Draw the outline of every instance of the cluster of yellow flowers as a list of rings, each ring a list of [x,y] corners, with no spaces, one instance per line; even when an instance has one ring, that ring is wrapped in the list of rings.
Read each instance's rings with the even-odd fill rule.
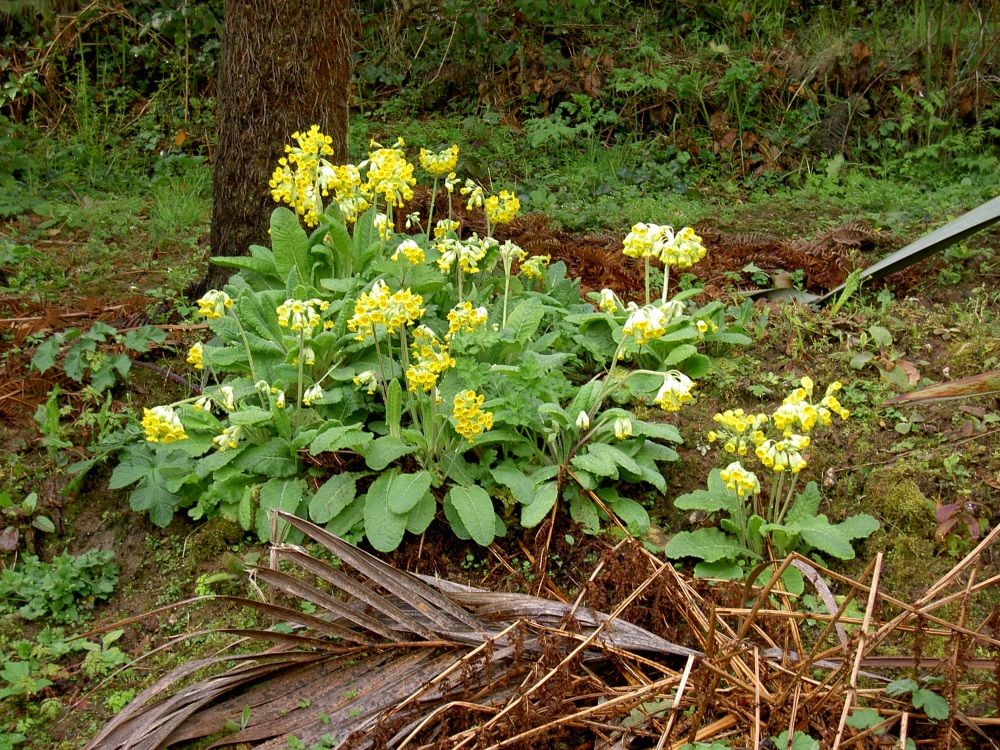
[[[460,190],[461,194],[468,197],[467,205],[466,209],[470,211],[475,208],[484,206],[484,189],[472,180],[467,178],[465,185]]]
[[[671,226],[639,223],[634,225],[624,241],[623,253],[632,258],[656,258],[666,265],[675,266],[682,269],[689,267],[703,258],[707,251],[692,228],[685,227],[675,234]]]
[[[608,288],[600,290],[600,297],[599,306],[601,310],[607,313],[612,314],[616,313],[620,306],[617,296],[614,291]]]
[[[442,273],[448,273],[456,261],[463,272],[469,274],[476,273],[480,270],[478,264],[486,256],[489,249],[498,243],[490,237],[479,238],[477,234],[473,234],[470,238],[463,240],[446,237],[438,242],[436,246],[440,254],[437,264]]]
[[[447,336],[449,339],[462,330],[470,332],[486,324],[488,314],[485,307],[473,308],[470,302],[463,302],[454,308],[448,313],[449,329]]]
[[[398,245],[391,258],[394,262],[398,260],[400,253],[404,256],[407,261],[414,265],[422,263],[425,259],[425,254],[423,249],[412,239],[406,239]]]
[[[551,261],[551,255],[533,255],[520,263],[520,270],[526,278],[540,280],[544,278],[546,269]]]
[[[627,309],[631,312],[623,327],[622,332],[624,336],[633,336],[637,344],[643,345],[652,340],[662,337],[666,332],[666,328],[675,318],[683,313],[683,303],[672,300],[662,304],[639,307],[634,303],[630,303]]]
[[[144,429],[147,442],[170,443],[186,439],[188,437],[179,418],[174,410],[168,406],[156,406],[151,409],[145,408],[141,424]]]
[[[719,440],[725,440],[724,451],[731,453],[737,453],[742,456],[747,454],[750,443],[746,439],[745,435],[749,429],[749,436],[754,445],[758,445],[766,439],[760,427],[768,422],[768,418],[766,414],[747,415],[742,408],[714,414],[713,419],[723,427],[718,431],[710,431],[707,436],[710,443]]]
[[[390,224],[388,215],[384,213],[379,212],[375,214],[373,221],[373,225],[382,240],[387,240],[391,238],[393,232],[393,228]]]
[[[231,425],[223,430],[221,434],[213,438],[213,443],[216,445],[220,452],[237,447],[242,436],[243,430],[243,425]]]
[[[733,462],[725,469],[720,472],[720,477],[726,484],[729,489],[736,490],[739,497],[745,497],[748,493],[754,495],[760,493],[760,485],[758,479],[754,473],[747,470],[738,462]]]
[[[436,384],[440,374],[456,365],[456,360],[450,355],[450,346],[440,341],[431,329],[425,326],[420,326],[413,330],[413,340],[410,351],[411,357],[411,363],[405,374],[408,390],[415,393],[419,390],[429,392]]]
[[[686,375],[676,370],[672,370],[664,373],[664,381],[652,403],[659,404],[664,411],[678,411],[683,404],[692,400],[691,392],[694,386],[693,381]]]
[[[195,370],[199,370],[203,369],[204,357],[204,350],[202,342],[196,342],[189,350],[186,362],[193,365]]]
[[[217,290],[212,290],[207,292],[204,296],[197,301],[198,309],[198,313],[210,319],[220,319],[225,313],[226,309],[233,307],[233,301],[226,292]]]
[[[713,418],[720,426],[717,430],[710,431],[707,436],[711,443],[722,439],[724,451],[745,456],[752,444],[755,454],[764,466],[778,473],[786,471],[797,473],[807,466],[807,461],[800,453],[812,443],[808,433],[819,425],[824,426],[831,424],[831,414],[836,414],[846,420],[850,414],[833,395],[843,386],[838,382],[831,383],[818,406],[811,403],[814,386],[813,381],[808,376],[801,378],[801,385],[790,394],[770,417],[764,413],[746,414],[742,408],[715,414]],[[782,433],[781,439],[768,438],[762,428],[769,423]]]
[[[453,144],[452,146],[440,152],[436,153],[429,151],[425,148],[421,148],[419,158],[422,167],[428,172],[436,177],[448,175],[456,167],[459,152],[459,148],[457,144]]]
[[[813,397],[814,383],[808,376],[802,378],[800,387],[787,396],[772,416],[774,424],[786,436],[792,435],[796,423],[802,432],[809,433],[818,423],[824,426],[830,425],[832,419],[831,414],[836,414],[845,420],[849,417],[849,411],[842,406],[834,394],[843,387],[839,382],[830,383],[823,398],[817,406],[809,401]]]
[[[475,390],[467,390],[458,393],[454,398],[453,414],[456,432],[473,442],[474,437],[493,427],[493,412],[481,412],[481,407],[485,400],[485,396],[476,394]]]
[[[413,165],[408,162],[402,149],[406,144],[400,137],[393,148],[379,148],[369,153],[367,181],[362,187],[362,191],[374,195],[381,195],[388,206],[401,207],[406,200],[412,199],[413,195],[412,187],[417,183],[413,175]],[[373,146],[380,145],[373,142]]]
[[[318,213],[321,209],[320,195],[328,195],[328,182],[335,167],[321,157],[333,155],[332,138],[321,133],[317,125],[313,125],[307,133],[294,133],[291,137],[299,143],[298,147],[285,145],[286,156],[280,159],[269,183],[274,201],[287,203],[301,215],[309,226],[315,226],[318,222]]]
[[[289,328],[292,332],[302,331],[311,332],[312,329],[320,325],[322,321],[317,311],[326,311],[329,307],[329,302],[315,298],[308,300],[289,299],[276,308],[279,326]]]
[[[322,387],[318,384],[314,384],[305,390],[302,397],[302,402],[304,406],[308,407],[312,405],[312,402],[323,398],[324,394]]]
[[[618,440],[624,440],[633,435],[633,425],[630,418],[626,416],[618,416],[614,423],[614,429],[615,435]]]
[[[363,342],[378,324],[384,326],[389,334],[394,334],[398,328],[411,324],[424,314],[423,299],[420,295],[414,294],[407,288],[391,294],[385,282],[381,280],[376,281],[370,293],[363,293],[356,302],[354,315],[348,323],[348,330],[359,333],[354,339]]]
[[[445,218],[446,219],[441,219],[435,223],[435,227],[433,232],[435,240],[441,240],[445,238],[449,232],[457,232],[461,225],[459,221]]]
[[[811,440],[808,436],[792,434],[779,441],[768,439],[757,445],[755,452],[762,464],[776,472],[789,470],[793,473],[797,473],[807,466],[806,460],[801,456],[800,451],[805,449],[810,444]]]
[[[506,224],[511,222],[519,210],[521,205],[519,199],[512,193],[503,189],[498,195],[492,195],[485,199],[484,205],[487,216],[490,222],[495,225],[500,224]]]

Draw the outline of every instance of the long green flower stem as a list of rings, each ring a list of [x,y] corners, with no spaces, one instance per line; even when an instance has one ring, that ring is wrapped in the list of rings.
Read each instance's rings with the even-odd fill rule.
[[[236,313],[231,310],[229,310],[236,324],[241,336],[247,354],[251,377],[255,383],[259,382],[254,364],[253,357],[245,330],[242,325]],[[263,394],[258,393],[263,408],[268,408],[268,403],[266,398]]]
[[[775,520],[774,523],[779,524],[783,524],[787,513],[790,509],[794,496],[795,488],[799,474],[794,472],[791,483],[790,482],[785,499],[780,511]]]
[[[387,394],[385,388],[386,381],[385,366],[383,361],[381,349],[379,345],[375,323],[371,324],[372,335],[374,340],[376,352],[378,360],[379,370],[378,386],[383,399],[383,403],[387,403]]]
[[[298,355],[297,357],[298,363],[296,401],[296,430],[301,426],[301,415],[303,395],[304,367],[305,361],[304,349],[305,329],[299,329]]]
[[[408,347],[405,324],[400,331],[400,345],[402,369],[405,382],[405,374],[409,368]],[[420,418],[416,406],[413,392],[406,388],[407,400],[407,409],[410,414],[413,424],[415,428],[422,431]]]
[[[670,268],[669,264],[664,264],[664,280],[663,284],[661,300],[661,304],[666,304],[669,285],[669,280]]]
[[[648,256],[644,256],[644,273],[645,295],[645,304],[650,305],[650,262]]]
[[[433,219],[439,176],[434,174],[434,180],[432,190],[428,214],[427,227],[428,242],[431,242],[433,231]]]

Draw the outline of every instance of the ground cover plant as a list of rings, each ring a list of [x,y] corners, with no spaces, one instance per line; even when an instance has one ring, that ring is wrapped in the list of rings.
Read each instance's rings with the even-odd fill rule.
[[[0,130],[0,539],[5,608],[0,623],[0,747],[68,747],[91,737],[162,675],[231,646],[225,633],[171,636],[214,629],[266,631],[275,615],[317,635],[279,658],[322,661],[336,644],[313,616],[348,604],[361,580],[393,607],[428,581],[387,589],[385,567],[350,572],[314,539],[330,527],[392,566],[481,589],[443,592],[482,626],[481,601],[506,608],[485,629],[526,617],[524,641],[542,645],[528,657],[439,646],[457,632],[413,631],[385,663],[428,665],[426,641],[472,679],[507,668],[529,693],[432,714],[454,743],[473,742],[468,715],[491,732],[515,715],[519,731],[493,741],[678,743],[697,747],[879,745],[983,746],[993,729],[996,486],[1000,485],[996,396],[940,404],[889,398],[999,368],[996,230],[972,237],[877,288],[860,286],[823,311],[741,298],[739,291],[782,284],[822,294],[862,267],[996,193],[995,9],[959,4],[755,7],[621,5],[612,19],[596,3],[448,3],[361,5],[350,154],[363,184],[374,141],[407,144],[376,157],[420,178],[406,207],[341,205],[335,188],[309,213],[292,163],[274,176],[281,203],[269,239],[238,264],[233,282],[199,304],[183,293],[205,270],[213,146],[211,77],[219,9],[209,2],[93,4],[6,26]],[[241,699],[219,713],[221,732],[241,732],[310,716],[316,725],[277,736],[280,746],[332,745],[329,719],[345,732],[373,718],[369,685],[351,682],[329,701],[290,691],[270,714]],[[113,623],[200,594],[261,597],[247,585],[247,570],[267,560],[268,509],[288,510],[286,537],[307,549],[275,547],[280,563],[253,573],[280,613],[219,600],[156,613],[136,626]],[[642,631],[705,656],[654,656],[607,645],[587,612],[609,617],[607,632]],[[846,411],[783,446],[779,415],[829,397]],[[428,358],[412,346],[424,324],[433,356],[455,358],[426,392],[407,373]],[[368,652],[387,655],[383,621],[351,624]],[[708,251],[690,268],[662,265],[691,235]],[[390,327],[371,317],[404,300],[420,318]],[[481,189],[496,216],[522,204],[508,224],[468,205]],[[765,414],[760,444],[737,423]],[[795,451],[807,466],[773,473]],[[574,607],[583,635],[557,620]],[[529,258],[551,259],[532,279]],[[124,716],[149,716],[140,700]],[[459,222],[434,238],[440,220]]]

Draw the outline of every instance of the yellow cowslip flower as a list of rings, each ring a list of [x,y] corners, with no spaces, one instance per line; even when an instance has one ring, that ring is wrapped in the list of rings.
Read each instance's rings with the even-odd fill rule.
[[[297,147],[290,145],[285,146],[286,157],[280,159],[269,183],[274,201],[286,203],[300,215],[309,226],[315,226],[318,222],[318,216],[322,208],[322,199],[338,182],[337,167],[321,157],[333,155],[332,138],[321,133],[317,125],[313,125],[306,133],[293,133],[292,138],[299,143]]]
[[[314,385],[306,389],[302,397],[302,402],[304,406],[308,407],[312,406],[312,402],[323,398],[324,392],[319,384],[314,384]]]
[[[448,219],[441,219],[435,223],[435,227],[433,232],[435,240],[441,240],[445,238],[449,232],[457,232],[461,226],[459,221]]]
[[[457,333],[462,330],[470,332],[486,323],[488,316],[486,307],[473,308],[470,302],[463,302],[451,310],[447,316],[449,323],[449,330],[446,338],[451,338]]]
[[[462,195],[468,196],[468,200],[466,208],[470,211],[475,208],[484,206],[484,189],[478,185],[471,179],[467,179],[464,187],[459,190]]]
[[[199,399],[193,404],[193,409],[196,411],[210,411],[213,405],[213,402],[211,398],[206,396]]]
[[[419,159],[422,167],[428,172],[436,177],[444,176],[451,172],[456,166],[459,152],[459,147],[455,144],[441,152],[435,153],[421,147]]]
[[[701,244],[701,238],[695,234],[691,227],[685,227],[675,235],[671,234],[669,240],[665,235],[657,250],[657,256],[665,265],[674,266],[680,269],[688,268],[702,259],[708,250]]]
[[[510,240],[506,240],[498,249],[499,256],[504,266],[505,274],[509,274],[512,265],[514,261],[523,262],[528,256],[526,252]]]
[[[763,465],[777,473],[789,470],[793,473],[797,473],[808,464],[799,452],[810,445],[810,438],[806,436],[793,434],[779,441],[768,439],[758,445],[755,452]]]
[[[221,386],[219,390],[221,397],[219,401],[227,411],[231,411],[235,410],[236,406],[233,387],[229,386]]]
[[[725,441],[723,447],[726,452],[746,455],[751,444],[760,445],[765,439],[760,427],[769,420],[766,414],[747,415],[742,408],[714,414],[713,419],[721,425],[719,433],[711,430],[708,434],[709,443],[720,439]],[[747,431],[751,432],[747,440]]]
[[[665,241],[673,240],[673,233],[671,227],[652,224],[638,223],[633,226],[623,243],[623,252],[626,256],[636,258],[649,258],[658,257]]]
[[[702,320],[700,319],[695,321],[695,325],[700,335],[710,334],[718,331],[718,327],[712,320]]]
[[[412,239],[408,239],[400,243],[391,257],[392,261],[398,261],[400,253],[413,265],[417,265],[423,262],[425,258],[424,250]]]
[[[801,385],[785,398],[781,406],[776,409],[772,417],[775,425],[788,437],[796,428],[805,434],[814,429],[818,423],[824,427],[832,423],[831,413],[835,413],[846,420],[849,415],[833,394],[843,386],[838,382],[832,383],[827,389],[826,394],[818,405],[811,403],[814,386],[812,379],[806,376],[800,380]]]
[[[578,415],[575,421],[576,427],[584,432],[590,429],[590,418],[587,412],[581,410]]]
[[[617,439],[624,440],[633,435],[633,426],[630,418],[626,416],[621,416],[616,418],[614,425],[614,432]]]
[[[199,315],[200,314],[210,319],[219,319],[225,314],[225,310],[233,306],[233,301],[226,292],[217,290],[211,290],[197,301]]]
[[[224,429],[222,433],[214,438],[212,442],[216,445],[221,453],[228,449],[237,447],[242,436],[243,430],[242,425],[233,425]]]
[[[535,279],[540,280],[544,278],[546,269],[551,261],[551,255],[534,255],[521,262],[520,269],[524,276],[529,279]]]
[[[835,381],[828,386],[824,397],[821,401],[821,406],[826,408],[839,416],[844,420],[848,419],[850,412],[842,406],[834,394],[842,388],[842,384],[838,381]]]
[[[189,350],[186,360],[186,362],[192,364],[195,369],[199,370],[203,369],[203,346],[202,342],[196,342]]]
[[[449,194],[453,193],[458,182],[457,176],[455,172],[450,172],[447,176],[445,180],[445,186]]]
[[[289,329],[294,332],[304,331],[308,334],[322,322],[317,310],[324,311],[329,308],[329,302],[314,298],[306,300],[289,299],[276,308],[279,325]]]
[[[395,148],[381,148],[369,153],[367,179],[366,183],[362,186],[362,192],[373,195],[381,195],[387,204],[396,207],[401,207],[404,202],[413,198],[412,186],[416,184],[416,180],[412,175],[414,166],[407,161],[401,147],[404,143],[399,139]]]
[[[520,209],[520,200],[512,193],[503,189],[499,194],[490,196],[485,199],[484,205],[489,221],[494,225],[510,223]]]
[[[664,374],[664,381],[652,403],[660,405],[666,411],[678,411],[683,404],[692,400],[691,390],[695,387],[693,381],[686,375],[676,370],[672,370]]]
[[[476,233],[466,240],[458,240],[446,237],[437,243],[436,247],[440,253],[437,264],[442,273],[449,273],[456,260],[463,273],[475,273],[479,271],[478,262],[485,257],[490,247],[498,243],[491,238],[479,238]]]
[[[419,227],[420,223],[420,215],[418,211],[415,211],[407,214],[405,222],[405,228],[409,230],[413,227]]]
[[[355,305],[355,313],[347,325],[349,331],[358,332],[355,340],[364,341],[377,325],[384,326],[388,334],[394,334],[397,328],[411,324],[426,312],[421,306],[424,299],[419,295],[414,294],[407,288],[390,294],[387,286],[382,279],[376,281],[370,293],[362,293]]]
[[[606,288],[600,291],[600,299],[599,306],[601,310],[607,313],[612,314],[616,313],[619,309],[619,305],[617,297],[613,290]]]
[[[381,239],[388,240],[392,235],[393,231],[386,213],[376,213],[376,214],[373,220],[373,226],[378,232]]]
[[[372,395],[378,383],[378,378],[377,373],[373,370],[368,370],[361,373],[353,379],[355,385],[366,387],[368,395]]]
[[[309,365],[315,365],[315,352],[311,347],[305,346],[301,352],[304,364]],[[297,355],[292,359],[292,364],[298,365],[299,361],[299,355]]]
[[[661,305],[648,305],[640,308],[631,303],[629,307],[631,312],[622,329],[622,335],[627,336],[633,336],[638,345],[643,345],[652,340],[662,337],[666,332],[666,325],[670,323],[670,318],[665,314]]]
[[[446,370],[456,366],[456,360],[451,356],[449,347],[438,339],[434,332],[426,326],[421,325],[414,329],[411,347],[411,363],[405,374],[408,390],[415,393],[421,390],[428,393],[436,384],[439,375]]]
[[[141,424],[144,429],[147,441],[157,443],[170,443],[186,439],[188,437],[179,418],[173,409],[168,406],[156,406],[151,409],[143,408],[144,415]]]
[[[725,469],[720,472],[720,477],[726,484],[729,489],[736,490],[738,496],[742,498],[749,494],[753,495],[759,494],[761,489],[758,479],[754,473],[747,470],[738,462],[733,462]]]
[[[286,403],[284,391],[278,391],[274,394],[275,396],[275,404],[276,408],[283,409]]]
[[[453,417],[455,421],[455,431],[472,442],[476,436],[493,427],[493,412],[482,412],[481,407],[485,399],[485,395],[477,395],[473,389],[458,393],[455,397],[453,407]]]

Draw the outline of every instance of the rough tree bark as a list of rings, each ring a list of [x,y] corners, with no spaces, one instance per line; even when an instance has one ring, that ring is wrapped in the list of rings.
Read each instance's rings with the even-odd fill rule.
[[[344,163],[347,153],[349,82],[351,72],[353,7],[351,0],[225,0],[221,58],[216,83],[218,142],[214,162],[214,200],[210,242],[213,256],[247,255],[250,244],[266,244],[269,218],[274,205],[267,182],[293,133],[317,124],[333,139],[334,161]],[[197,294],[224,284],[233,270],[212,265]]]

